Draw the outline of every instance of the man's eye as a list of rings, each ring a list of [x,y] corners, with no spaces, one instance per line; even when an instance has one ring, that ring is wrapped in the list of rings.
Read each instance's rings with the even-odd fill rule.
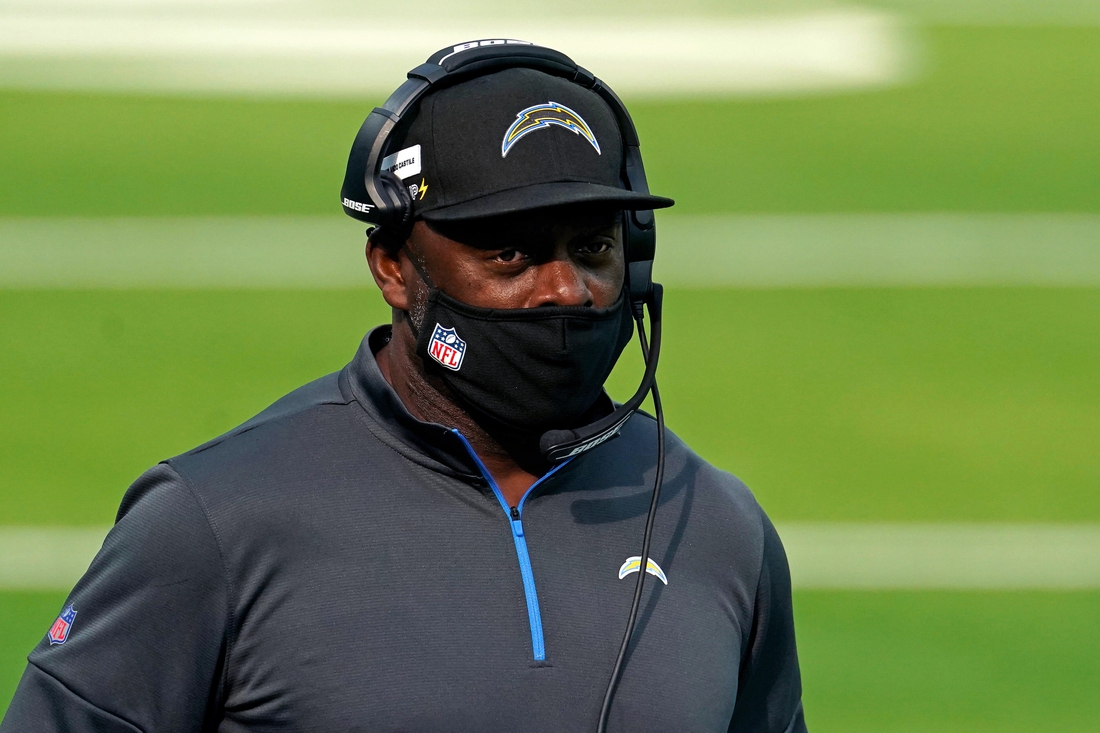
[[[495,258],[500,261],[510,263],[520,261],[524,255],[515,249],[505,249],[498,253]]]
[[[584,243],[578,247],[578,252],[583,254],[594,255],[604,254],[608,252],[613,248],[614,244],[607,240],[598,240]]]

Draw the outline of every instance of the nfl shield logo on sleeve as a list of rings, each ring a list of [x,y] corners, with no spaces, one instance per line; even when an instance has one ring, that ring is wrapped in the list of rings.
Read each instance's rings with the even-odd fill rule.
[[[71,631],[73,622],[77,613],[71,604],[62,611],[62,612],[51,627],[48,633],[48,638],[51,645],[62,644],[67,640]]]
[[[437,323],[428,347],[428,351],[431,357],[444,367],[453,371],[457,371],[461,368],[467,343],[461,339],[453,328],[445,328]]]

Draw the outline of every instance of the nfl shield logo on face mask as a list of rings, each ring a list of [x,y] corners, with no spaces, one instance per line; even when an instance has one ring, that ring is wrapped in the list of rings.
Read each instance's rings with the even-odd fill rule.
[[[62,612],[51,627],[48,633],[48,637],[50,645],[63,644],[68,638],[74,621],[77,614],[72,605],[68,605]]]
[[[437,323],[428,347],[428,352],[431,357],[444,367],[453,371],[457,371],[461,368],[467,343],[461,339],[453,328],[445,328]]]

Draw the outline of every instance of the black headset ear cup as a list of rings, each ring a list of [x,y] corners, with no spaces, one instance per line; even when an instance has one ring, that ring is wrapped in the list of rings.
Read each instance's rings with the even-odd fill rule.
[[[378,189],[387,198],[385,215],[386,223],[402,228],[408,225],[412,218],[413,212],[413,199],[405,185],[390,171],[384,171],[378,175]]]
[[[623,211],[621,221],[624,256],[627,267],[627,287],[633,313],[638,317],[642,317],[644,305],[649,299],[653,291],[652,270],[655,247],[655,230],[652,224],[652,214],[650,213],[650,226],[644,229],[639,226],[634,212]]]

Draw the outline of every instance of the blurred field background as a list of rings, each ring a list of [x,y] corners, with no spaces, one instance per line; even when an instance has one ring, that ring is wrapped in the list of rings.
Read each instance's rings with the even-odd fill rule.
[[[781,529],[791,553],[808,722],[813,731],[1094,731],[1100,727],[1100,572],[1100,379],[1100,7],[1094,2],[881,0],[854,7],[813,3],[654,2],[504,11],[489,3],[434,6],[440,31],[514,24],[578,44],[560,46],[601,76],[605,57],[639,127],[651,188],[679,202],[660,219],[659,271],[669,288],[661,381],[670,426],[711,462],[744,478]],[[0,711],[9,700],[29,651],[63,605],[66,586],[26,550],[82,557],[113,517],[123,490],[144,468],[239,424],[286,392],[347,362],[366,329],[389,318],[361,260],[362,230],[341,215],[336,197],[351,139],[368,110],[401,80],[399,72],[445,43],[403,49],[413,62],[387,61],[316,90],[330,66],[250,82],[256,59],[96,48],[56,51],[49,39],[89,15],[104,23],[161,22],[173,6],[151,0],[27,3],[0,1],[0,499]],[[767,65],[740,58],[690,89],[631,77],[613,42],[587,60],[584,34],[628,7],[644,33],[667,26],[672,67],[690,55],[694,28],[727,28],[733,39],[816,39],[867,52],[852,56],[761,50]],[[188,5],[187,18],[228,24],[294,15],[296,6],[240,1]],[[930,544],[991,537],[970,576]],[[369,29],[370,8],[330,2],[289,25],[340,21],[347,13]],[[609,387],[620,397],[636,384],[637,358],[630,351]],[[890,558],[909,549],[939,561],[930,574]],[[296,70],[320,62],[294,57],[279,62]],[[855,547],[854,572],[836,566]]]

